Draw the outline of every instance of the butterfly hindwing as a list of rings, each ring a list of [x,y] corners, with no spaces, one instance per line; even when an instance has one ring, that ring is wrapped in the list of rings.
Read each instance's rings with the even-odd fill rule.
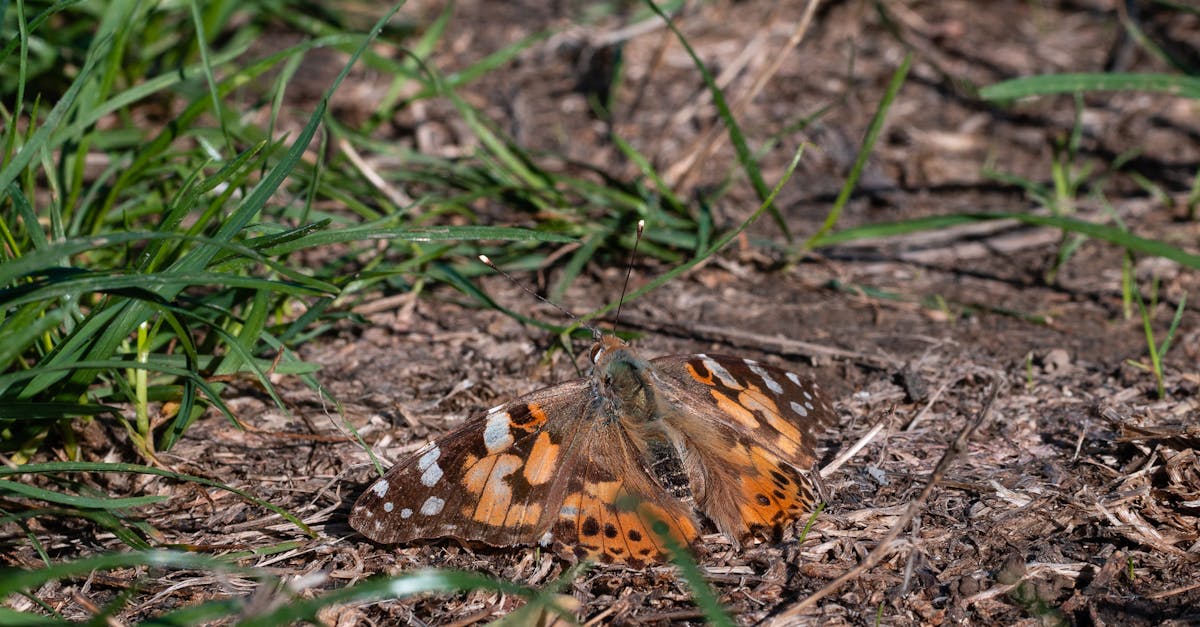
[[[682,547],[691,544],[699,536],[698,525],[689,507],[671,496],[646,470],[636,447],[618,420],[606,421],[601,418],[586,437],[586,452],[581,456],[568,483],[568,487],[553,534],[557,545],[577,558],[594,560],[606,563],[624,563],[637,567],[645,563],[666,561],[668,554],[668,541]]]
[[[765,531],[777,532],[784,523],[802,516],[814,499],[812,481],[803,473],[813,466],[817,433],[835,421],[836,415],[813,380],[766,364],[730,356],[698,354],[662,357],[651,362],[660,373],[662,386],[675,403],[666,416],[685,449],[698,451],[690,465],[691,483],[705,487],[697,506],[724,532],[736,538]]]

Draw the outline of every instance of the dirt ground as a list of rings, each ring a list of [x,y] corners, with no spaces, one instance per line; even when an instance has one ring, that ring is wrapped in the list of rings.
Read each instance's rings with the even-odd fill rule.
[[[779,266],[782,234],[766,217],[718,258],[626,306],[621,323],[643,334],[636,344],[648,355],[709,351],[743,355],[816,376],[836,403],[842,422],[822,437],[821,466],[847,450],[878,424],[883,429],[825,481],[831,498],[807,537],[733,551],[719,534],[707,538],[703,565],[724,605],[740,623],[908,624],[1183,624],[1200,622],[1200,434],[1195,431],[1200,380],[1200,285],[1196,273],[1158,258],[1136,260],[1141,286],[1162,280],[1154,325],[1160,337],[1185,292],[1189,304],[1167,362],[1166,399],[1157,398],[1153,376],[1129,364],[1148,358],[1141,320],[1123,318],[1120,288],[1121,250],[1088,240],[1050,283],[1044,279],[1061,247],[1059,232],[994,222],[825,249],[795,265]],[[982,102],[970,88],[1036,72],[1169,70],[1127,39],[1111,2],[947,2],[823,3],[807,36],[739,117],[752,142],[760,142],[831,104],[829,111],[801,131],[788,132],[764,160],[767,182],[777,181],[799,141],[813,144],[778,201],[791,232],[804,237],[819,226],[853,163],[861,137],[907,48],[915,60],[842,226],[969,211],[1042,211],[1022,189],[984,173],[988,169],[1048,184],[1055,142],[1068,134],[1074,115],[1071,97],[1048,97],[1008,107]],[[523,144],[631,178],[637,172],[608,138],[614,130],[667,171],[687,157],[717,120],[699,77],[680,47],[660,27],[634,31],[623,17],[605,17],[590,28],[565,27],[580,9],[573,3],[463,1],[434,63],[447,73],[545,27],[563,30],[522,54],[517,63],[472,85],[465,94]],[[367,322],[347,322],[301,349],[354,424],[385,460],[394,461],[483,408],[575,375],[577,367],[544,332],[470,305],[460,293],[435,286],[418,301],[387,295],[358,305]],[[198,423],[164,460],[178,470],[218,478],[301,514],[323,537],[261,563],[296,576],[325,574],[311,592],[425,566],[471,569],[530,586],[546,586],[570,564],[535,550],[469,550],[448,540],[410,547],[374,546],[347,528],[348,508],[374,474],[365,452],[342,436],[334,409],[297,381],[279,377],[290,418],[250,386],[231,389],[231,404],[253,431],[243,433],[215,414]],[[1195,101],[1143,93],[1087,96],[1078,166],[1094,167],[1075,211],[1083,218],[1108,222],[1105,201],[1136,233],[1197,251],[1200,223],[1180,213],[1200,160],[1200,117]],[[727,92],[735,103],[778,54],[801,20],[803,4],[748,0],[689,6],[677,23],[715,74],[731,72]],[[579,600],[581,622],[624,625],[700,623],[701,616],[673,568],[595,567],[563,590]],[[304,538],[292,525],[225,494],[201,495],[154,481],[129,490],[178,496],[149,517],[170,543],[247,548]],[[465,624],[493,619],[519,605],[516,599],[491,592],[381,602],[328,613],[327,624]],[[794,617],[779,616],[867,557],[919,494],[950,441],[981,412],[994,385],[1001,389],[977,434],[878,563]],[[443,152],[470,150],[469,140],[450,107],[431,106],[391,127],[396,140]],[[1199,63],[1200,18],[1136,1],[1137,21],[1193,64]],[[585,313],[617,296],[624,263],[617,257],[598,259],[565,295],[564,306]],[[181,574],[164,577],[155,604],[181,604],[247,589],[244,582],[204,583]],[[613,64],[608,42],[622,38],[625,79],[610,123],[593,116],[587,99]],[[683,180],[683,195],[721,183],[735,159],[725,144]],[[498,302],[555,323],[560,316],[495,276],[480,283]],[[740,177],[714,211],[718,226],[733,227],[758,205]],[[417,22],[434,18],[442,3],[412,1],[402,14]],[[670,268],[642,259],[632,281],[640,286]],[[62,543],[90,552],[116,541],[80,535]],[[496,224],[530,224],[534,218],[496,208]],[[1135,174],[1153,183],[1173,206],[1135,182]],[[552,265],[530,282],[553,280],[560,268]],[[355,116],[354,103],[346,99],[338,114]]]

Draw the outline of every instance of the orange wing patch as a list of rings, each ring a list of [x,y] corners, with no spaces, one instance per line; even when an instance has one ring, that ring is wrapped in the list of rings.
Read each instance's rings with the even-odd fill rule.
[[[750,386],[738,394],[738,404],[742,407],[755,413],[763,419],[777,433],[775,444],[786,453],[793,456],[800,452],[802,444],[802,435],[799,429],[783,417],[775,401],[770,398],[755,386]]]
[[[756,429],[759,425],[759,421],[754,414],[739,402],[732,399],[717,389],[712,389],[711,393],[715,401],[718,408],[731,418],[742,425],[750,429]]]
[[[530,485],[535,486],[545,484],[555,476],[555,471],[558,465],[561,447],[553,442],[548,432],[542,432],[537,437],[527,457],[523,474]]]
[[[765,530],[776,532],[786,522],[801,515],[813,500],[813,496],[804,479],[796,470],[765,449],[756,445],[746,446],[740,443],[735,450],[735,455],[750,462],[749,466],[742,471],[740,477],[742,502],[739,507],[741,517],[746,529],[755,534]]]
[[[689,363],[685,363],[685,368],[689,375],[699,382],[707,386],[712,387],[715,385],[713,375],[711,371],[705,376],[701,376],[693,364]]]
[[[520,469],[523,463],[518,456],[505,454],[487,457],[475,463],[464,475],[463,485],[477,500],[473,509],[469,505],[463,513],[476,521],[489,525],[496,526],[505,524],[512,498],[512,488],[507,480],[508,476]]]
[[[668,537],[681,546],[687,546],[699,536],[698,531],[689,517],[640,498],[626,490],[621,481],[585,483],[582,490],[570,494],[566,497],[555,533],[577,558],[596,560],[605,563],[624,563],[637,568],[647,562],[664,561],[667,557],[667,542],[663,539]]]

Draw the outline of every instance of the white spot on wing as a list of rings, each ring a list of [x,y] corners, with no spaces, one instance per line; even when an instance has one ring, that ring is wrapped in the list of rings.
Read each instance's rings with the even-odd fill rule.
[[[401,518],[406,519],[412,517],[413,511],[409,508],[403,508],[400,512]]]
[[[508,413],[503,411],[498,407],[489,412],[484,432],[484,443],[490,453],[497,453],[506,449],[513,444],[513,439],[509,425],[510,417]]]
[[[784,392],[782,386],[770,376],[766,369],[753,360],[745,359],[745,363],[755,375],[759,376],[770,391],[777,395],[780,395]]]
[[[701,354],[697,356],[700,357],[705,368],[718,378],[725,387],[732,389],[741,389],[742,387],[723,366],[707,355]]]
[[[442,469],[436,463],[427,469],[426,469],[421,478],[422,485],[429,487],[433,487],[440,479],[443,475]]]
[[[434,445],[419,458],[417,463],[418,469],[423,471],[421,479],[421,483],[427,487],[433,487],[443,475],[443,472],[439,465],[436,463],[440,456],[440,448]]]
[[[386,494],[389,488],[389,483],[386,479],[382,479],[373,485],[371,489],[379,498],[383,498]]]
[[[441,512],[445,504],[444,500],[435,496],[430,496],[423,504],[420,511],[423,515],[432,516]]]
[[[553,540],[553,535],[551,531],[546,531],[541,537],[538,542],[539,546],[545,547],[549,546]]]
[[[807,416],[808,410],[802,405],[794,401],[790,401],[790,406],[792,410],[801,416]]]
[[[813,396],[807,390],[803,390],[803,396],[810,401],[813,400]]]
[[[786,373],[787,378],[794,384],[802,387],[802,382],[798,375],[790,371]]]
[[[385,512],[392,512],[394,509],[394,505],[393,503],[389,501],[384,503],[383,508]]]
[[[420,457],[417,464],[418,468],[424,471],[436,462],[440,456],[440,449],[435,443]]]
[[[577,517],[579,512],[576,506],[566,505],[560,509],[560,517],[565,518],[573,518]]]

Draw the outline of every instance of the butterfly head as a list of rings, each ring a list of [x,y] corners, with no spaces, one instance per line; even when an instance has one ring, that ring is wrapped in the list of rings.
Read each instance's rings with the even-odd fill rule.
[[[640,357],[628,343],[614,336],[603,336],[591,347],[590,356],[593,365],[591,377],[596,391],[595,398],[604,399],[607,405],[605,413],[612,418],[634,418],[642,416],[648,418],[656,406],[651,382],[653,367],[650,362]]]

